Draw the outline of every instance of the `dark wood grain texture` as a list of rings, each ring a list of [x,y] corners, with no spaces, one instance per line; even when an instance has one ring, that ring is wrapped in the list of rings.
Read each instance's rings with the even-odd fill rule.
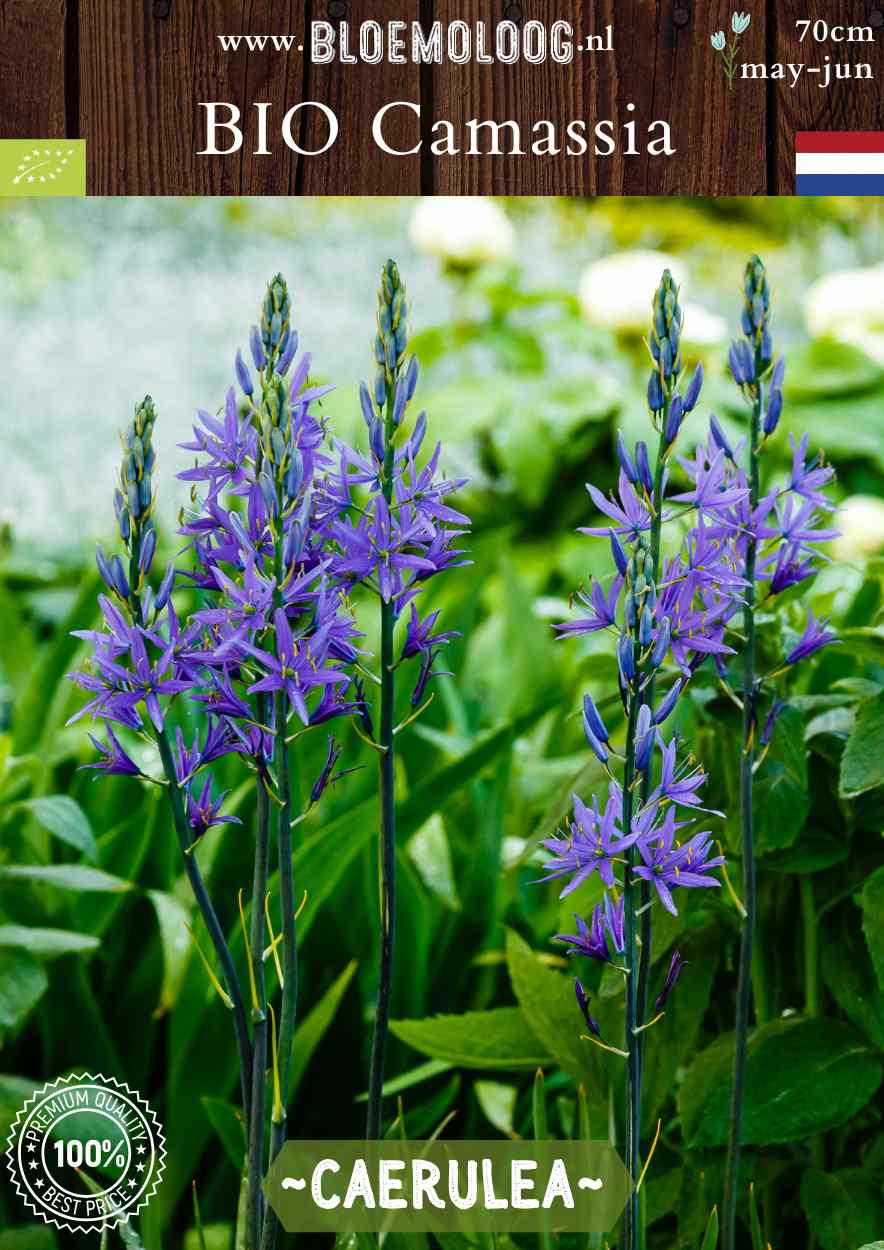
[[[831,0],[811,6],[797,0],[617,0],[230,0],[0,0],[0,137],[86,137],[91,194],[619,194],[742,195],[790,193],[794,186],[794,134],[799,129],[884,129],[884,0]],[[412,20],[485,23],[569,20],[581,38],[614,27],[614,53],[578,53],[572,65],[543,64],[339,65],[311,64],[306,35],[310,21],[349,22],[353,35],[362,21]],[[740,58],[760,64],[862,60],[871,63],[874,81],[834,81],[823,90],[820,75],[804,74],[793,88],[785,81],[737,78],[730,92],[720,58],[709,45],[713,30],[730,31],[731,13],[739,7],[751,12],[751,26],[740,41]],[[435,155],[429,149],[433,120],[450,119],[462,149],[466,147],[464,124],[471,118],[518,122],[526,156]],[[313,99],[333,109],[340,127],[336,144],[321,156],[304,156],[288,149],[279,133],[285,111]],[[243,147],[228,156],[204,156],[206,101],[231,101],[242,113]],[[562,131],[569,119],[584,120],[590,145],[587,156],[531,156],[531,125],[548,118]],[[877,39],[872,45],[798,43],[795,19],[822,16],[832,26],[871,25]],[[423,139],[421,153],[385,155],[371,139],[371,120],[383,104],[397,99],[421,106],[421,120],[403,108],[389,115],[384,130],[391,145],[404,150]],[[224,51],[219,34],[295,34],[303,48]],[[316,109],[306,108],[294,120],[293,136],[304,149],[322,146],[328,124]],[[667,157],[646,153],[647,125],[656,118],[670,121],[675,154]],[[618,148],[611,156],[592,154],[593,126],[606,117],[613,122]],[[256,103],[267,106],[269,155],[256,153]],[[627,154],[623,125],[635,121],[637,154]]]
[[[39,138],[62,137],[66,135],[65,64],[67,5],[64,0],[0,0],[0,138]]]
[[[319,157],[304,157],[299,192],[305,194],[419,194],[421,187],[421,155],[393,156],[381,151],[372,140],[371,123],[378,110],[391,101],[421,102],[421,68],[415,65],[343,65],[333,62],[327,65],[307,65],[306,98],[327,103],[339,120],[340,132],[334,147]],[[341,12],[354,31],[361,22],[371,19],[383,22],[405,16],[405,7],[394,3],[379,3],[375,0],[350,0],[336,5],[315,1],[309,6],[313,20],[335,22]],[[420,122],[409,109],[398,109],[390,111],[382,126],[388,146],[403,152],[413,147],[420,137]],[[302,146],[314,151],[323,145],[328,132],[325,120],[311,108]],[[416,13],[418,6],[413,0],[408,8]]]
[[[772,57],[782,63],[805,63],[824,70],[827,56],[830,64],[847,61],[870,63],[875,81],[836,80],[824,88],[825,75],[802,73],[793,89],[784,81],[772,85],[771,110],[776,120],[770,187],[771,194],[792,194],[795,184],[795,134],[800,130],[884,130],[884,5],[856,0],[827,0],[824,5],[811,6],[802,0],[777,0]],[[873,43],[815,42],[810,34],[800,43],[795,20],[823,17],[830,27],[867,26],[876,35]]]
[[[221,33],[268,33],[288,30],[300,5],[286,0],[174,0],[168,19],[155,18],[152,5],[118,0],[87,0],[81,19],[80,58],[82,131],[88,141],[90,194],[190,194],[287,193],[294,180],[294,154],[282,144],[271,145],[272,156],[255,157],[253,100],[271,103],[271,119],[280,118],[291,82],[289,56],[252,52],[243,46],[235,52],[223,52],[216,36]],[[244,141],[239,151],[229,156],[207,157],[198,154],[205,145],[204,101],[232,101],[243,113]]]

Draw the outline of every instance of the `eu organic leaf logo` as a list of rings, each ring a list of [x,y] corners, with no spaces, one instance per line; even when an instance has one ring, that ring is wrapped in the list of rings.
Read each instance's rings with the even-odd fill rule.
[[[732,39],[728,45],[724,30],[717,31],[711,37],[711,44],[714,50],[721,54],[728,83],[729,89],[733,91],[733,81],[736,68],[736,55],[740,38],[748,28],[751,22],[751,15],[747,12],[735,12],[731,15],[731,23]]]
[[[0,194],[15,196],[85,196],[85,140],[36,139],[32,140],[0,140]]]

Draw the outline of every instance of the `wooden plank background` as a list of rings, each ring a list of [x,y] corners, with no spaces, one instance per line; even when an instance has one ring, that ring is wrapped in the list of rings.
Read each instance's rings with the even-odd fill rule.
[[[0,0],[0,138],[86,137],[91,194],[653,194],[718,195],[790,194],[794,185],[794,133],[803,129],[884,129],[884,0],[674,0],[283,0]],[[313,21],[416,19],[424,21],[569,20],[582,35],[615,25],[615,54],[577,57],[571,66],[543,65],[319,66],[297,53],[221,51],[217,34],[299,33]],[[427,149],[404,158],[385,155],[370,141],[370,119],[382,103],[404,99],[422,105],[421,121],[402,109],[385,129],[395,144],[410,147],[435,118],[517,120],[528,133],[532,120],[585,118],[590,132],[595,119],[637,120],[639,137],[652,118],[670,119],[677,155],[669,158],[615,154],[606,158],[432,156]],[[728,27],[735,7],[752,12],[752,22],[739,47],[744,60],[821,63],[848,58],[871,62],[875,82],[838,81],[822,91],[818,76],[804,76],[793,90],[783,82],[739,81],[729,94],[720,61],[708,45],[711,30]],[[252,101],[270,101],[272,155],[254,155],[251,141],[232,157],[199,157],[204,127],[200,100],[231,100],[253,119]],[[315,158],[296,155],[280,142],[278,124],[286,108],[312,98],[327,103],[340,118],[340,136],[331,151]],[[795,19],[820,16],[833,25],[871,25],[877,35],[874,45],[797,43]],[[295,132],[305,147],[320,146],[327,130],[314,109],[303,111]]]

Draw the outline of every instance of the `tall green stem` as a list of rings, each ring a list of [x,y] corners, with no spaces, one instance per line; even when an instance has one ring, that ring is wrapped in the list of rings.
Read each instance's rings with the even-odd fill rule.
[[[638,961],[636,896],[639,886],[632,873],[636,858],[635,847],[631,846],[626,852],[627,862],[624,889],[624,921],[627,972],[626,977],[625,1044],[627,1060],[626,1167],[634,1187],[639,1177],[641,1108],[639,1034],[635,1033],[638,1023]],[[633,787],[635,779],[635,736],[639,703],[638,696],[630,693],[623,780],[622,829],[627,832],[632,826],[633,801]],[[625,1250],[636,1250],[638,1237],[638,1194],[634,1188],[627,1205]]]
[[[267,1011],[264,968],[262,954],[265,939],[264,900],[267,888],[269,843],[269,800],[264,779],[260,778],[257,792],[257,824],[248,956],[252,963],[256,1000],[253,1006],[253,1041],[251,1114],[249,1124],[248,1155],[248,1214],[251,1245],[257,1249],[260,1243],[263,1209],[261,1186],[264,1158],[264,1127],[266,1096],[267,1040]]]
[[[743,715],[740,784],[743,902],[745,910],[741,939],[737,994],[736,1021],[729,1131],[726,1163],[722,1219],[723,1250],[734,1250],[741,1142],[742,1117],[752,981],[753,944],[756,919],[756,876],[753,819],[754,740],[756,716],[756,648],[755,615],[756,541],[750,527],[744,570],[746,585],[744,592]],[[758,382],[752,409],[749,448],[749,502],[750,516],[754,514],[759,495],[758,441],[764,400],[762,383]]]
[[[395,940],[396,843],[395,820],[394,747],[395,692],[393,642],[395,619],[393,603],[381,601],[381,674],[379,744],[381,748],[379,771],[380,803],[380,901],[381,947],[380,971],[371,1055],[366,1137],[370,1140],[379,1139],[381,1128],[382,1092],[389,1021]],[[387,505],[392,501],[394,457],[393,436],[393,415],[394,387],[388,387],[385,438],[385,454],[382,489]]]
[[[251,1102],[250,1081],[252,1057],[244,1003],[238,978],[229,947],[209,896],[194,852],[190,847],[189,830],[170,745],[165,729],[157,732],[156,738],[165,776],[167,780],[174,823],[182,855],[186,876],[222,968],[227,993],[233,1004],[233,1018],[239,1059],[244,1115],[249,1118]]]
[[[821,1008],[817,923],[812,874],[804,873],[799,876],[804,946],[804,970],[805,1010],[807,1015],[812,1018],[819,1017]]]
[[[651,504],[652,510],[650,537],[650,552],[653,565],[653,576],[655,583],[660,581],[660,560],[666,441],[665,434],[670,402],[668,397],[661,416],[661,430],[656,462]],[[650,882],[642,880],[640,889],[641,905],[640,944],[638,991],[638,1009],[639,1023],[644,1024],[648,1017],[647,1008],[652,948],[652,888]],[[641,795],[642,803],[648,800],[653,781],[653,760],[642,776]],[[642,697],[643,702],[653,705],[655,677],[652,673]],[[639,1078],[641,1082],[644,1045],[644,1034],[640,1033],[638,1039],[639,1061]]]

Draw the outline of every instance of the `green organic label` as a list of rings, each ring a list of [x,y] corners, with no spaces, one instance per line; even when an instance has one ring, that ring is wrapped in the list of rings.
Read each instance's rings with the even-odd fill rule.
[[[621,1214],[631,1189],[628,1174],[616,1151],[605,1141],[399,1141],[287,1142],[270,1168],[266,1182],[267,1199],[287,1232],[547,1232],[608,1231]]]
[[[66,139],[16,139],[0,141],[0,196],[12,197],[53,196],[84,197],[86,193],[86,141]]]

